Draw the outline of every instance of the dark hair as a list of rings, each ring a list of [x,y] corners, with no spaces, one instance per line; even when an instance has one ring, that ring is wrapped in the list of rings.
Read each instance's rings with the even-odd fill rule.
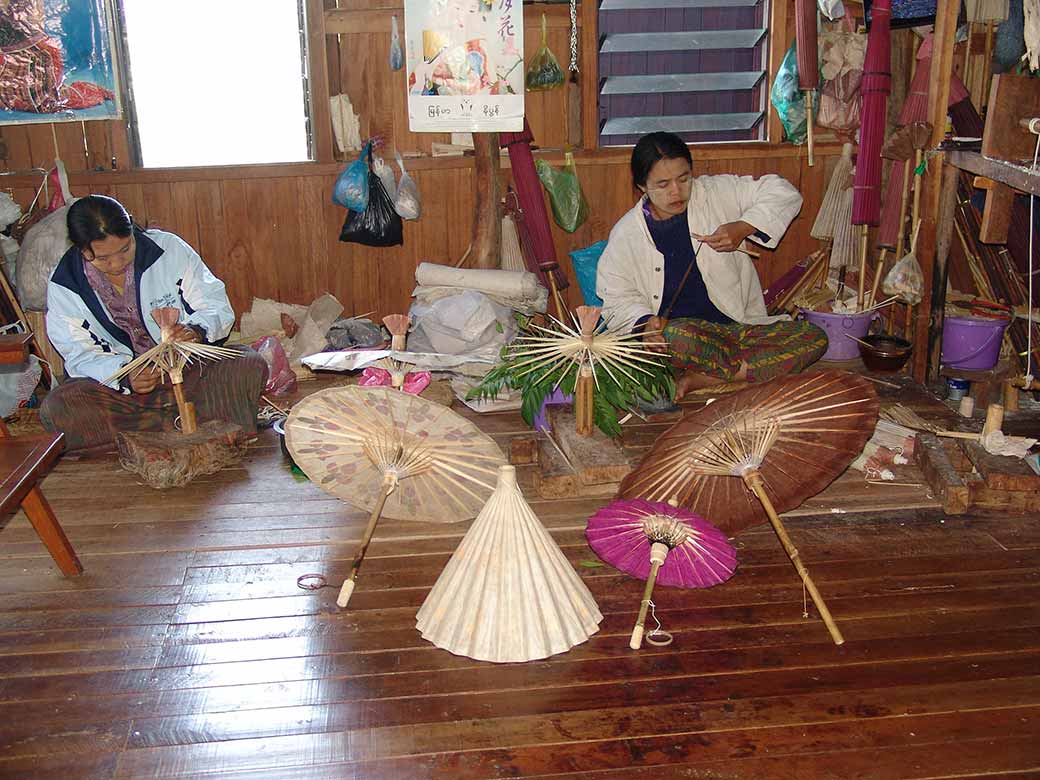
[[[662,159],[684,159],[692,166],[692,158],[686,143],[676,135],[668,132],[655,132],[642,136],[633,149],[631,160],[631,169],[634,185],[641,188],[645,185],[651,169],[655,163]]]
[[[74,202],[67,212],[67,224],[69,240],[82,251],[90,249],[92,242],[115,236],[123,238],[131,236],[134,226],[131,218],[124,206],[118,200],[102,195],[89,195]]]

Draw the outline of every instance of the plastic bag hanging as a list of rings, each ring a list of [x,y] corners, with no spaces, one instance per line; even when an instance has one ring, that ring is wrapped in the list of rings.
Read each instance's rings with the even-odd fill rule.
[[[545,91],[559,86],[564,83],[564,75],[557,60],[548,46],[546,17],[543,12],[541,23],[541,45],[532,59],[531,64],[526,73],[525,83],[528,91]]]
[[[559,170],[555,169],[545,161],[540,159],[535,163],[538,176],[549,195],[554,219],[563,230],[572,233],[586,221],[589,215],[589,207],[582,191],[572,152],[567,151],[565,155],[563,168]]]
[[[369,202],[369,187],[371,151],[372,141],[368,141],[363,149],[358,159],[351,163],[339,176],[334,185],[332,196],[333,202],[355,212],[364,212]]]
[[[419,192],[415,181],[405,169],[401,155],[397,152],[396,159],[401,171],[401,177],[398,184],[394,207],[399,216],[407,220],[417,220],[421,215],[421,201]]]
[[[344,242],[353,242],[376,247],[385,247],[403,244],[403,227],[401,219],[394,209],[394,205],[379,178],[373,171],[369,173],[369,186],[370,194],[367,208],[362,212],[350,211],[345,220],[339,239]]]
[[[391,41],[390,45],[389,62],[391,70],[395,71],[400,70],[403,66],[403,54],[400,42],[397,16],[393,14],[392,19]]]
[[[915,305],[921,301],[923,296],[923,272],[915,255],[917,238],[920,226],[920,220],[915,227],[911,242],[911,251],[897,262],[885,278],[882,285],[882,291],[888,296],[897,296],[906,303]]]
[[[799,89],[796,48],[793,43],[783,58],[770,92],[770,102],[777,111],[783,127],[786,140],[797,145],[805,143],[807,136],[805,95]]]
[[[373,155],[371,160],[372,164],[372,169],[380,179],[392,203],[396,199],[397,189],[397,185],[393,171],[391,166],[381,157]]]

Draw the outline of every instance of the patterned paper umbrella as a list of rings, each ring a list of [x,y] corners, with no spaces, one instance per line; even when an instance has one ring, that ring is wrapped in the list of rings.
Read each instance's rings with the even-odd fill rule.
[[[634,499],[614,501],[589,518],[586,536],[594,552],[606,562],[626,573],[648,582],[630,644],[634,650],[641,646],[647,609],[650,604],[655,583],[686,588],[706,588],[723,582],[731,577],[736,567],[736,553],[724,534],[699,515],[663,502]]]
[[[347,502],[371,512],[370,520],[337,603],[345,608],[379,516],[417,521],[451,523],[475,517],[493,492],[498,468],[506,462],[497,444],[467,420],[446,407],[390,388],[346,386],[316,392],[294,406],[285,426],[285,442],[295,463],[319,486]]]

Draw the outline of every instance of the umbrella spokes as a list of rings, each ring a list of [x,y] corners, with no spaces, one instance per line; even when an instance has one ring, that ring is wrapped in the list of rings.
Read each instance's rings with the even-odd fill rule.
[[[691,442],[689,449],[689,468],[694,474],[728,475],[739,476],[749,469],[758,468],[780,433],[780,422],[773,416],[762,415],[754,412],[737,412],[722,417],[709,427],[700,438]]]

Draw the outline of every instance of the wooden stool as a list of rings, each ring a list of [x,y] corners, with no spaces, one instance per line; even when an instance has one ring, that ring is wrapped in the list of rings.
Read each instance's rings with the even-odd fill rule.
[[[1002,362],[990,370],[964,370],[943,366],[940,371],[940,376],[965,380],[971,383],[970,394],[975,399],[975,409],[980,410],[986,409],[989,403],[1001,403],[1004,399],[1004,392],[1003,385],[1012,376],[1007,362]]]
[[[51,469],[64,448],[62,433],[25,437],[11,437],[5,425],[0,420],[0,512],[4,517],[21,507],[63,574],[70,576],[82,574],[83,568],[58,521],[38,485]]]

